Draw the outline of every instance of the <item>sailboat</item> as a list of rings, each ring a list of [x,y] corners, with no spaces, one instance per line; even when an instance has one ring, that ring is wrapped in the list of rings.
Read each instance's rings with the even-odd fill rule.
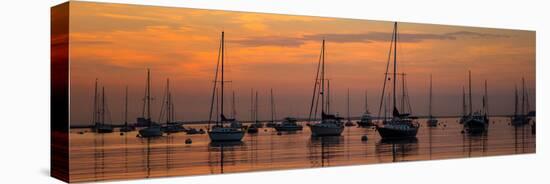
[[[276,123],[274,127],[276,130],[277,131],[281,132],[290,131],[301,131],[303,128],[303,126],[298,124],[297,121],[297,119],[292,117],[285,117],[282,122],[278,123]],[[275,116],[274,118],[275,114],[274,109],[276,108],[272,104],[272,120],[270,121],[274,122]],[[271,99],[272,103],[274,105],[273,92],[272,88],[270,92],[272,97]]]
[[[118,130],[121,132],[128,132],[133,131],[135,130],[135,126],[133,126],[129,125],[127,120],[128,118],[128,86],[126,86],[125,91],[125,106],[124,121],[124,125]]]
[[[220,115],[221,121],[216,121],[215,125],[211,127],[209,126],[208,133],[209,137],[212,142],[225,141],[241,141],[244,136],[244,131],[241,124],[237,122],[235,118],[227,118],[224,114],[224,83],[227,81],[224,81],[224,51],[225,44],[224,37],[224,33],[222,30],[221,37],[220,46],[217,65],[214,80],[214,84],[212,94],[212,98],[210,110],[209,120],[209,125],[211,123],[213,109],[214,99],[218,97],[216,95],[217,87],[217,83],[220,83],[221,92],[221,96]],[[218,67],[220,64],[220,58],[221,60],[221,77],[218,81]],[[229,123],[229,126],[225,125],[225,123]]]
[[[278,124],[275,121],[274,115],[275,111],[275,106],[274,102],[273,89],[270,89],[270,103],[271,117],[271,121],[266,124],[266,127],[272,127],[272,128],[276,126]]]
[[[341,120],[343,119],[336,115],[330,114],[330,104],[328,99],[329,98],[325,99],[325,80],[326,82],[325,73],[325,40],[323,40],[322,43],[321,55],[319,61],[314,87],[313,94],[312,102],[310,107],[310,111],[309,120],[312,120],[312,115],[317,113],[317,109],[319,97],[321,101],[321,121],[317,123],[311,124],[309,126],[311,130],[311,136],[340,136],[344,129],[344,125]],[[320,81],[320,85],[318,84]]]
[[[94,128],[93,128],[96,133],[111,133],[113,132],[113,128],[112,126],[105,123],[105,119],[106,105],[105,90],[103,86],[102,89],[102,93],[100,96],[98,93],[97,78],[95,82],[94,104],[94,115],[93,119],[94,123]]]
[[[348,87],[347,94],[347,122],[346,120],[345,126],[355,126],[355,124],[351,121],[350,108],[350,103],[349,105],[350,99],[349,93],[349,89]]]
[[[247,132],[250,133],[258,133],[258,129],[260,128],[260,124],[261,124],[258,118],[258,93],[256,90],[255,95],[255,99],[253,105],[253,123],[248,127]]]
[[[368,106],[368,93],[369,92],[365,91],[365,105],[364,110],[365,110],[361,117],[360,121],[356,123],[358,124],[358,125],[363,127],[374,126],[374,124],[372,120],[373,119],[370,113]]]
[[[518,112],[518,90],[516,86],[515,91],[515,108],[514,115],[512,118],[512,122],[511,120],[512,125],[517,126],[528,124],[530,119],[528,115],[526,113],[526,102],[525,81],[523,77],[522,79],[522,86],[521,105],[521,110],[522,111]]]
[[[143,117],[138,118],[138,124],[143,124],[147,127],[146,128],[140,129],[139,132],[138,136],[144,138],[155,137],[159,137],[163,135],[163,130],[162,132],[161,126],[151,120],[151,108],[150,78],[150,70],[148,67],[147,71],[146,88],[145,92],[144,105],[144,114],[146,111],[145,117],[141,116]]]
[[[485,94],[482,101],[483,105],[483,110],[484,112],[479,111],[473,112],[472,107],[472,102],[471,75],[471,71],[469,71],[469,111],[468,115],[465,119],[464,123],[464,128],[470,133],[481,133],[486,131],[488,127],[487,106],[486,107],[487,93],[486,86],[487,84],[485,80]]]
[[[462,115],[459,121],[460,124],[463,124],[468,118],[466,103],[466,98],[464,86],[462,88]]]
[[[393,34],[391,43],[393,44],[393,71],[391,80],[393,80],[393,88],[392,92],[393,98],[392,97],[393,107],[392,116],[390,120],[384,120],[385,123],[382,125],[377,125],[376,128],[383,140],[384,139],[392,139],[411,138],[415,138],[419,128],[419,124],[413,121],[413,118],[407,113],[400,113],[397,108],[396,100],[397,72],[397,48],[398,36],[397,21],[394,24]],[[384,100],[386,86],[386,82],[384,82],[381,101],[381,107]],[[386,71],[384,80],[388,79],[388,74],[391,74]],[[390,61],[388,57],[388,65]],[[391,48],[390,50],[390,56],[391,54]]]
[[[429,98],[429,113],[428,118],[426,123],[429,127],[433,127],[437,126],[438,121],[437,118],[433,117],[432,112],[432,97],[433,99],[432,90],[432,76],[430,73],[430,81]]]
[[[167,133],[175,133],[185,131],[184,127],[183,126],[183,122],[179,122],[175,121],[175,114],[173,101],[171,92],[170,91],[170,81],[168,78],[166,81],[166,86],[165,93],[163,98],[164,100],[163,104],[161,108],[160,117],[165,117],[165,123],[163,127],[162,125],[162,130]],[[159,122],[161,121],[160,119]]]

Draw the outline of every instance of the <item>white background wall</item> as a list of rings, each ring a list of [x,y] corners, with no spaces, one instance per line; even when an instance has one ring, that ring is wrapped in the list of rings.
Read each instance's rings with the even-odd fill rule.
[[[241,184],[252,183],[268,184],[273,183],[393,183],[403,182],[424,183],[543,183],[547,178],[550,160],[549,145],[549,126],[544,123],[550,122],[548,115],[550,108],[543,108],[550,103],[550,98],[546,94],[550,94],[549,82],[550,76],[548,59],[550,50],[550,41],[549,6],[545,1],[527,0],[516,1],[498,0],[477,1],[473,0],[448,1],[434,0],[377,0],[370,2],[363,0],[296,0],[292,1],[274,0],[198,0],[194,1],[160,0],[152,2],[145,0],[97,0],[104,2],[110,2],[243,11],[336,17],[428,23],[536,30],[537,34],[537,103],[538,117],[537,154],[436,161],[424,161],[418,162],[315,169],[247,173],[210,176],[180,177],[146,180],[134,180],[119,183],[237,183]],[[49,89],[50,7],[64,1],[60,0],[15,1],[2,1],[0,8],[0,174],[0,183],[62,183],[49,177]]]

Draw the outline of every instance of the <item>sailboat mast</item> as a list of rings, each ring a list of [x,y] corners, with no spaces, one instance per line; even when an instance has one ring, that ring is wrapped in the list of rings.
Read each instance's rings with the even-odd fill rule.
[[[365,90],[365,108],[364,106],[365,110],[365,113],[369,112],[368,111],[368,92],[369,91]]]
[[[325,41],[323,38],[322,45],[321,63],[321,93],[320,91],[321,97],[322,107],[321,111],[322,113],[321,120],[324,120],[325,109],[325,105],[324,101],[325,99],[324,94],[325,88],[324,84],[325,80],[325,68],[324,64],[325,54]]]
[[[467,115],[466,114],[466,110],[467,112],[466,108],[466,104],[465,89],[463,85],[462,90],[462,104],[463,116]]]
[[[222,37],[221,54],[221,82],[221,99],[220,103],[221,109],[220,109],[222,117],[224,114],[224,82],[225,84],[224,77],[224,47],[225,43],[224,38],[224,33],[222,30]],[[223,120],[222,123],[223,125]]]
[[[128,114],[128,86],[126,86],[125,91],[125,110],[124,123],[127,128],[128,125],[128,120],[127,122]]]
[[[525,80],[522,76],[521,81],[521,115],[525,115]]]
[[[254,97],[253,98],[254,94],[253,90],[251,87],[250,100],[250,120],[251,122],[254,121]]]
[[[258,91],[256,91],[255,96],[255,122],[258,123]]]
[[[166,119],[167,117],[166,122],[167,123],[171,122],[170,121],[171,108],[170,105],[170,94],[169,79],[167,77],[166,97],[167,97],[166,102]]]
[[[236,114],[235,99],[235,93],[236,92],[232,91],[232,118],[236,119],[234,118],[236,118]]]
[[[397,82],[396,84],[397,66],[396,67],[397,61],[396,59],[397,55],[397,22],[395,22],[394,25],[394,38],[395,36],[394,45],[394,55],[393,72],[393,93],[392,91],[393,99],[393,109],[394,111],[397,107],[396,106],[396,88]]]
[[[93,123],[96,124],[98,123],[99,119],[98,101],[98,80],[97,77],[95,81],[94,96],[93,119]]]
[[[515,87],[515,99],[514,112],[514,116],[517,116],[518,114],[518,93],[517,84]]]
[[[406,98],[405,91],[405,75],[403,72],[401,75],[400,73],[402,80],[402,87],[401,87],[402,89],[401,94],[402,92],[401,102],[401,106],[402,110],[401,108],[402,113],[404,113],[406,108],[405,107],[405,102]]]
[[[432,76],[430,73],[430,82],[429,97],[429,117],[432,117]]]
[[[350,103],[349,105],[350,100],[349,87],[347,90],[347,114],[348,120],[349,122],[351,118],[350,117]]]
[[[104,124],[105,122],[105,90],[103,86],[102,88],[102,96],[101,111],[101,124]]]
[[[275,113],[275,108],[274,101],[273,90],[271,87],[270,91],[270,95],[271,109],[271,122],[273,123],[275,119],[274,115]]]
[[[330,80],[327,80],[327,98],[326,96],[327,100],[326,98],[327,104],[327,109],[326,107],[327,114],[330,114],[330,103],[331,99],[330,96],[331,98],[330,89]]]
[[[150,108],[151,104],[150,99],[151,101],[150,90],[150,70],[148,67],[147,71],[147,75],[146,96],[147,112],[147,121],[150,126],[151,124],[151,115]]]
[[[471,71],[469,71],[469,114],[471,117],[472,113],[472,98],[471,83]]]
[[[487,92],[487,80],[485,80],[485,96],[483,100],[484,100],[483,105],[485,113],[485,115],[488,115],[489,113],[489,94]]]

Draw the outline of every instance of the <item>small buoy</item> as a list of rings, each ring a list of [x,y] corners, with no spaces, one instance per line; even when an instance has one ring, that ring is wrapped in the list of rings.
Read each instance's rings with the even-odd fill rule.
[[[463,129],[461,132],[461,134],[464,134],[465,133]]]
[[[282,133],[280,132],[278,132],[277,135],[282,135]]]
[[[264,132],[267,132],[267,129],[264,129]]]
[[[136,134],[136,137],[140,137],[140,134]]]
[[[122,133],[121,131],[120,136],[124,135],[123,131]]]
[[[446,124],[444,124],[443,127],[446,127]]]
[[[191,144],[192,142],[193,141],[189,138],[188,137],[185,141],[185,144]]]
[[[362,141],[367,141],[368,139],[367,135],[363,135],[361,138]]]

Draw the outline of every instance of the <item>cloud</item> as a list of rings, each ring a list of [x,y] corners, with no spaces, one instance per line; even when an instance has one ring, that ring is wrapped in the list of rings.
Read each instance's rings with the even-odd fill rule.
[[[509,35],[495,34],[486,33],[482,33],[467,31],[458,31],[456,32],[446,33],[446,35],[451,36],[462,36],[478,38],[507,38],[511,37]]]
[[[269,36],[248,38],[239,40],[233,40],[232,42],[245,46],[255,47],[260,46],[286,46],[297,47],[308,41],[317,41],[325,39],[331,42],[342,43],[361,43],[384,42],[390,41],[393,33],[389,32],[369,32],[365,33],[338,33],[314,34],[304,35],[300,37],[291,37]],[[482,33],[467,31],[459,31],[440,34],[418,33],[399,33],[398,40],[402,43],[416,43],[431,40],[456,40],[462,37],[477,38],[508,38],[511,36],[498,34]]]
[[[304,35],[304,40],[320,40],[324,38],[332,42],[337,42],[341,43],[352,42],[368,43],[375,42],[386,42],[391,40],[392,33],[388,32],[367,32],[369,33],[339,34],[322,34]],[[452,40],[457,39],[453,36],[434,34],[410,33],[399,33],[399,42],[420,42],[426,40]]]
[[[238,40],[230,40],[230,42],[239,44],[245,46],[255,47],[262,46],[272,46],[293,47],[297,47],[303,44],[304,42],[302,39],[293,37],[269,37],[265,36],[267,37],[256,37]]]

